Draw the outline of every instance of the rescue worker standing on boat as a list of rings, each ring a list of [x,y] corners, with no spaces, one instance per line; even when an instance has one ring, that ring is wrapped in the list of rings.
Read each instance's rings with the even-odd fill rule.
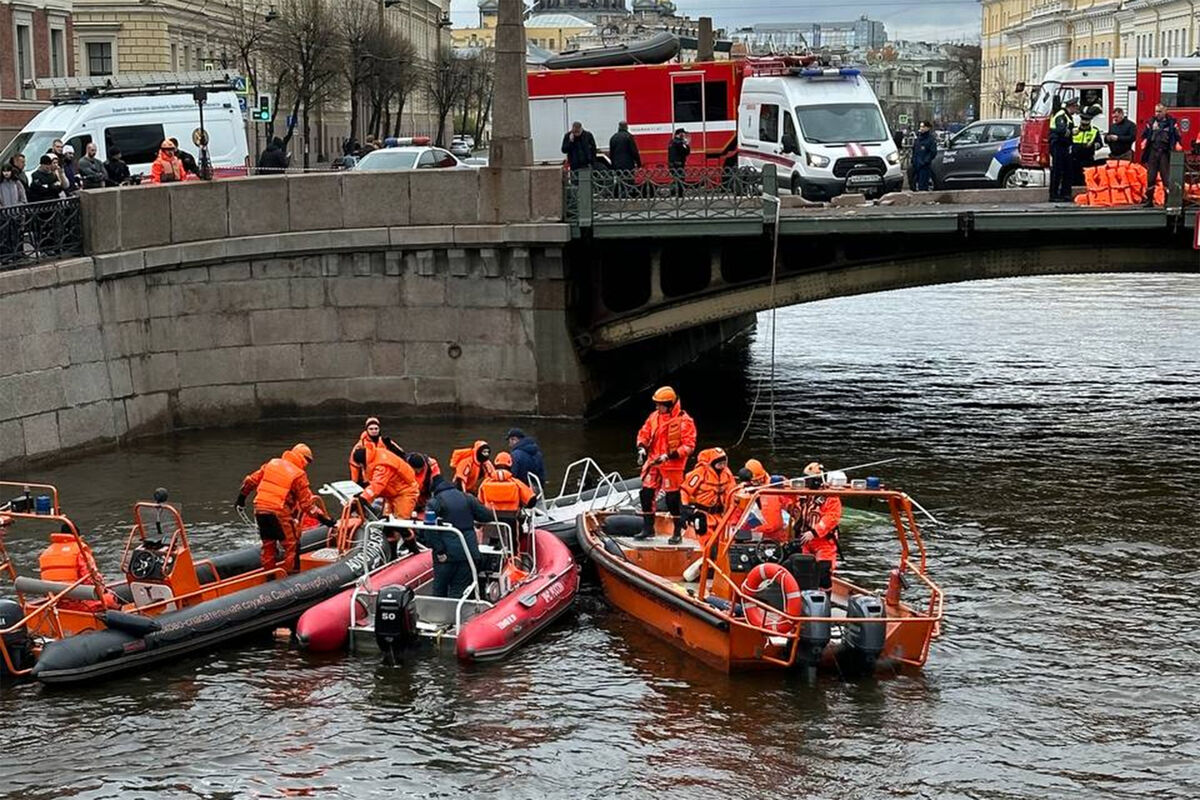
[[[697,433],[692,417],[682,410],[676,392],[669,386],[658,389],[652,397],[657,409],[650,414],[637,436],[637,463],[642,466],[640,500],[644,528],[634,539],[646,539],[654,536],[654,506],[658,490],[664,491],[668,509],[675,521],[674,532],[669,543],[678,543],[682,540],[681,490],[687,459],[696,447]]]
[[[476,494],[483,480],[493,475],[496,467],[490,462],[491,455],[490,446],[486,441],[477,440],[469,451],[459,450],[452,454],[451,464],[454,469],[453,483],[461,490],[472,495]]]
[[[831,494],[805,495],[800,501],[796,510],[794,529],[803,552],[814,556],[817,560],[830,562],[831,573],[836,569],[838,550],[839,525],[842,517],[842,503],[840,498]],[[804,467],[805,487],[811,490],[819,490],[825,486],[824,467],[816,461]]]
[[[682,487],[683,517],[693,519],[697,535],[703,536],[716,530],[737,489],[736,481],[728,469],[728,460],[723,448],[708,448],[698,453],[696,466],[685,477]]]
[[[365,463],[369,463],[376,447],[381,444],[383,439],[380,422],[377,417],[372,416],[367,418],[364,425],[364,430],[351,451],[349,460],[350,478],[364,488],[368,482],[365,467],[356,460],[355,452],[361,449],[365,452]]]
[[[324,513],[318,499],[311,492],[306,471],[313,458],[312,450],[305,444],[299,443],[279,457],[271,459],[245,478],[234,505],[243,509],[250,492],[255,491],[254,505],[255,517],[262,544],[260,564],[265,571],[276,568],[277,542],[283,542],[283,567],[288,574],[298,571],[300,538],[297,522],[304,511],[310,513],[323,524],[331,528],[337,523]]]
[[[386,441],[383,446],[376,447],[366,465],[366,473],[369,477],[369,483],[360,496],[366,503],[372,503],[378,498],[383,500],[385,512],[401,519],[409,519],[416,508],[420,494],[419,485],[413,470],[405,459],[402,450],[392,442]]]
[[[407,463],[414,473],[419,492],[416,507],[417,512],[423,511],[432,494],[433,479],[441,475],[440,466],[435,458],[418,453],[412,453],[407,456]]]
[[[492,522],[493,514],[474,497],[465,493],[439,475],[433,480],[433,495],[427,506],[427,513],[432,512],[439,520],[456,528],[462,533],[463,539],[437,531],[418,530],[414,537],[432,551],[434,577],[432,591],[436,597],[461,597],[471,585],[472,571],[468,558],[478,566],[481,562],[475,523]],[[468,550],[463,552],[463,540]]]
[[[537,501],[537,496],[529,486],[515,477],[511,472],[513,460],[508,452],[500,452],[495,459],[496,472],[490,477],[485,479],[480,486],[478,493],[478,500],[495,513],[497,521],[508,525],[514,535],[520,532],[519,518],[522,510],[533,507]],[[514,546],[519,544],[514,540]]]

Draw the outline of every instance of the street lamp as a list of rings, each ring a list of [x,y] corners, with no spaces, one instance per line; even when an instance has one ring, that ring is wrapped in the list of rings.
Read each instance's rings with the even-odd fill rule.
[[[271,6],[267,12],[264,17],[264,22],[270,23],[278,19],[280,15],[274,6]]]

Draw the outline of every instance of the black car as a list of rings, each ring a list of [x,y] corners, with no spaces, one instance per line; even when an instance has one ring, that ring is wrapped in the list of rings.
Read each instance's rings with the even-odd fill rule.
[[[1019,165],[1018,146],[1022,120],[981,120],[970,124],[951,137],[944,146],[940,146],[932,165],[934,187],[941,189],[1016,187],[1016,170]]]

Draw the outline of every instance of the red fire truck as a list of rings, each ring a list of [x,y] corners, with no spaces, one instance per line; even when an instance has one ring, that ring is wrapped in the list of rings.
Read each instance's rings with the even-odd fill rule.
[[[688,165],[714,167],[737,166],[737,114],[745,61],[723,61],[551,70],[529,72],[530,118],[535,163],[560,163],[564,157],[561,151],[563,137],[573,122],[578,121],[595,136],[599,150],[604,151],[619,121],[626,120],[637,140],[644,167],[665,166],[668,146],[675,130],[682,127],[689,132],[692,154]]]
[[[1019,145],[1020,167],[1017,172],[1018,181],[1024,185],[1043,186],[1048,184],[1049,152],[1049,118],[1069,99],[1078,99],[1082,109],[1098,106],[1102,112],[1093,122],[1103,133],[1108,130],[1113,108],[1124,108],[1128,118],[1136,122],[1139,132],[1153,113],[1156,104],[1163,103],[1178,122],[1184,151],[1188,153],[1200,130],[1200,57],[1152,59],[1120,58],[1115,59],[1095,58],[1082,59],[1052,68],[1039,86],[1035,87],[1031,107],[1023,124]],[[1139,137],[1136,153],[1141,150]]]

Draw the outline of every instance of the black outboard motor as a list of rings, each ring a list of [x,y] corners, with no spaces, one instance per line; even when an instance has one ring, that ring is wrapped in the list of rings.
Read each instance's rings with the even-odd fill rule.
[[[808,668],[811,674],[815,676],[815,671],[823,652],[831,639],[831,626],[829,622],[802,622],[800,629],[799,657]],[[801,617],[811,617],[828,618],[831,613],[830,595],[826,592],[821,590],[806,590],[801,592],[802,607]]]
[[[376,599],[375,626],[376,641],[386,660],[395,663],[397,653],[416,644],[418,639],[417,628],[417,616],[414,593],[408,587],[392,585],[381,589]]]
[[[886,623],[848,623],[844,630],[843,643],[837,654],[837,662],[840,670],[844,675],[851,676],[867,675],[873,672],[878,658],[884,648],[886,633]],[[847,618],[883,618],[885,615],[882,601],[876,597],[865,595],[852,595],[847,601]]]
[[[23,670],[33,666],[32,644],[27,629],[23,626],[3,635],[4,646],[16,670]],[[19,603],[9,599],[0,599],[0,630],[8,628],[22,619],[25,615]],[[9,674],[8,663],[0,656],[0,677]]]

